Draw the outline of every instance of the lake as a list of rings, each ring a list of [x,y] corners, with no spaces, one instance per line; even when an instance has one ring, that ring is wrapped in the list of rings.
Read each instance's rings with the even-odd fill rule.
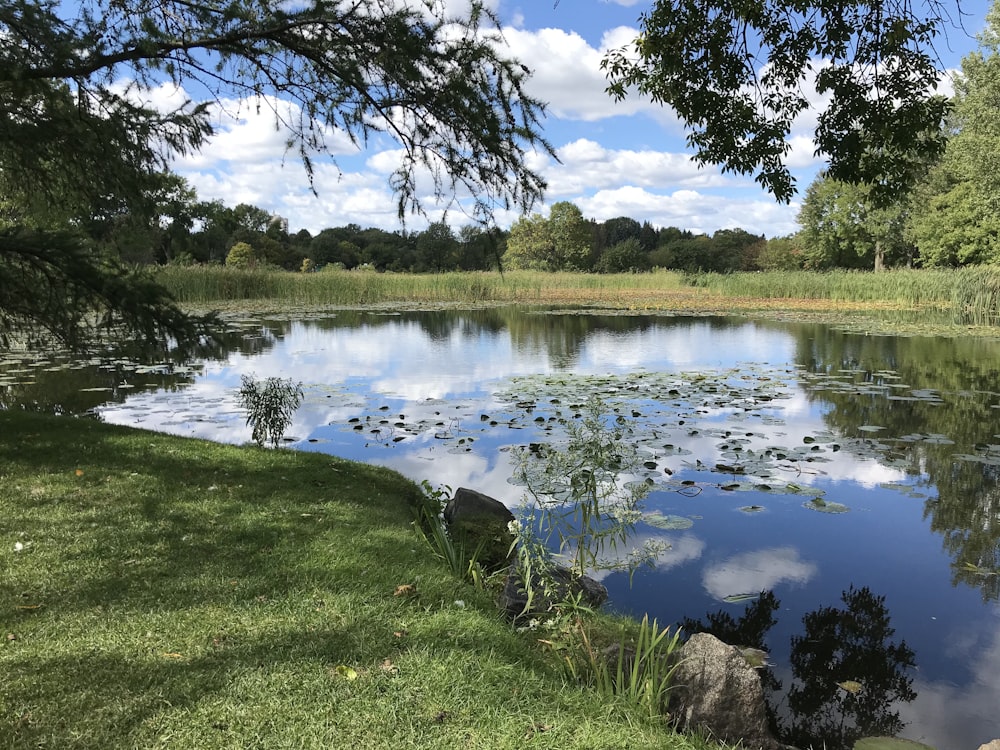
[[[251,438],[236,400],[242,374],[301,380],[306,395],[287,434],[286,446],[387,465],[418,481],[480,490],[517,509],[526,490],[515,482],[519,446],[558,443],[592,397],[599,397],[640,463],[634,479],[652,486],[631,546],[651,540],[670,546],[636,575],[601,572],[614,610],[715,632],[730,642],[766,648],[771,659],[761,676],[783,734],[792,743],[822,737],[829,748],[850,747],[857,734],[895,734],[944,748],[972,748],[1000,733],[1000,340],[859,335],[820,324],[723,318],[495,308],[465,311],[341,312],[241,320],[231,348],[201,362],[137,364],[122,360],[0,359],[0,407],[22,405],[58,413],[93,414],[109,422],[240,444]]]

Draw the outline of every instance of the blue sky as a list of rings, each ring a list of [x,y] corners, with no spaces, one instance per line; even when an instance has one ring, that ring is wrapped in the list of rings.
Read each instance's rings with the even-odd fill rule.
[[[571,201],[589,218],[604,220],[618,216],[707,233],[735,226],[772,237],[795,232],[798,199],[787,205],[777,203],[748,176],[724,175],[715,167],[697,167],[684,143],[684,130],[670,110],[635,97],[619,104],[603,93],[606,83],[599,65],[605,49],[622,46],[636,36],[638,16],[652,4],[644,0],[545,0],[534,2],[493,0],[512,53],[534,71],[528,90],[549,105],[543,133],[558,151],[561,163],[540,156],[532,162],[550,184],[543,204],[535,210],[544,214],[554,201]],[[315,176],[316,197],[310,192],[307,177],[295,154],[285,154],[285,135],[275,130],[273,114],[231,101],[216,122],[218,133],[201,153],[178,160],[174,168],[196,188],[201,199],[218,199],[231,206],[245,201],[287,218],[292,232],[304,228],[312,232],[350,223],[393,230],[401,228],[387,180],[398,160],[393,142],[377,138],[360,154],[342,139],[333,138],[337,167],[320,159]],[[974,35],[983,28],[988,0],[963,0],[964,29],[952,28],[937,48],[945,68],[957,68],[963,55],[976,47]],[[811,132],[814,115],[806,114],[792,135],[790,161],[802,195],[821,164],[814,159]],[[426,219],[408,217],[406,229],[423,229]],[[498,223],[506,228],[518,216],[500,213]],[[448,221],[456,228],[466,219],[452,212]],[[460,9],[466,0],[445,0],[448,5]],[[167,100],[184,94],[159,92]],[[430,220],[440,217],[428,204]]]

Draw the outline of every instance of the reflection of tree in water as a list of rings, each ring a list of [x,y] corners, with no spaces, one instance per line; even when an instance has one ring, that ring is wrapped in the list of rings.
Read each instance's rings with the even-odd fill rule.
[[[792,686],[783,697],[781,684],[767,668],[761,671],[773,731],[784,742],[800,747],[824,747],[828,750],[848,750],[860,736],[894,736],[905,727],[894,707],[900,702],[910,702],[916,697],[908,671],[915,666],[915,654],[904,642],[893,643],[894,630],[883,597],[876,596],[867,588],[851,588],[840,597],[846,608],[822,607],[803,616],[804,633],[791,639]],[[774,626],[780,602],[771,592],[765,592],[737,619],[722,611],[708,615],[704,621],[686,619],[682,627],[688,632],[708,632],[731,644],[764,648],[766,632]]]
[[[882,446],[884,456],[902,462],[912,474],[925,476],[928,483],[936,488],[939,497],[926,503],[924,513],[933,531],[942,535],[944,548],[953,559],[953,581],[980,588],[985,601],[1000,599],[1000,481],[1000,449],[993,448],[1000,432],[1000,410],[993,408],[997,400],[994,392],[1000,379],[1000,344],[988,340],[967,338],[890,337],[859,336],[835,331],[824,326],[800,326],[794,328],[797,338],[797,361],[813,372],[837,373],[841,369],[858,370],[860,382],[904,385],[884,393],[849,393],[826,389],[808,392],[809,398],[834,406],[823,417],[832,430],[847,437],[860,436],[860,425],[883,426],[874,445]],[[930,389],[946,396],[948,403],[943,406],[926,400],[906,401],[888,396],[906,396],[914,389]],[[986,462],[957,460],[955,454],[980,454]],[[933,440],[897,440],[908,435],[934,436]],[[898,377],[885,379],[889,369]]]
[[[894,736],[905,726],[893,706],[900,701],[910,702],[916,697],[908,671],[915,666],[915,653],[902,641],[897,644],[891,641],[894,632],[883,597],[873,595],[867,587],[856,590],[852,587],[840,597],[847,608],[824,607],[803,616],[805,634],[792,638],[791,665],[795,681],[788,693],[790,724],[779,732],[787,742],[804,746],[811,739],[822,739],[828,748],[850,748],[858,738],[871,735]]]
[[[109,402],[120,403],[137,393],[152,390],[176,391],[194,382],[194,375],[186,370],[174,371],[172,364],[185,361],[176,351],[160,353],[157,357],[130,351],[126,346],[98,357],[79,359],[56,355],[32,362],[26,357],[23,362],[11,360],[0,366],[0,378],[12,371],[17,372],[16,384],[0,388],[0,409],[17,408],[44,413],[81,415]],[[250,341],[237,331],[219,334],[215,340],[205,340],[191,351],[191,356],[201,359],[223,359],[236,349],[249,356],[252,351],[262,351],[273,345],[273,337],[263,336]],[[142,365],[164,365],[155,372],[136,373],[137,366]]]

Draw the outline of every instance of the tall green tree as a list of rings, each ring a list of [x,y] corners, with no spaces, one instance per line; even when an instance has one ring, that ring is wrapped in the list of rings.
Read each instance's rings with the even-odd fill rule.
[[[529,216],[522,216],[514,222],[510,229],[504,254],[502,258],[503,265],[512,270],[542,270],[546,271],[557,270],[555,262],[555,247],[548,220],[540,214],[535,213]]]
[[[589,224],[578,207],[571,203],[563,201],[552,204],[548,218],[538,214],[521,217],[511,227],[503,262],[508,268],[552,271],[567,270],[588,270],[591,264],[592,232]]]
[[[925,164],[943,152],[945,140],[940,124],[948,109],[947,99],[934,93],[938,78],[934,40],[949,20],[945,8],[938,3],[914,4],[898,0],[657,0],[639,19],[640,33],[631,45],[610,52],[602,62],[609,79],[608,93],[619,100],[638,95],[672,107],[688,127],[688,142],[702,163],[721,165],[724,170],[751,175],[779,200],[788,201],[796,189],[786,161],[792,124],[810,105],[808,91],[810,82],[827,103],[818,117],[814,138],[818,152],[828,158],[830,176],[841,181],[871,185],[876,202],[891,198],[918,180]]]
[[[463,15],[451,15],[443,1],[434,0],[414,6],[376,0],[308,0],[297,4],[211,0],[195,4],[182,0],[165,0],[154,5],[136,0],[90,0],[75,4],[43,0],[9,0],[0,6],[0,193],[18,226],[0,246],[0,264],[6,273],[23,275],[21,289],[52,285],[54,278],[77,289],[64,303],[122,320],[143,303],[141,296],[112,308],[98,288],[78,283],[113,279],[123,295],[131,288],[125,272],[52,231],[65,231],[102,210],[119,210],[144,198],[146,177],[163,169],[174,155],[198,150],[212,132],[207,105],[187,102],[165,113],[144,104],[146,90],[167,80],[210,99],[241,98],[269,108],[311,174],[314,156],[326,150],[326,134],[338,129],[359,143],[383,132],[401,144],[402,159],[391,179],[400,214],[421,210],[417,176],[430,175],[433,198],[446,202],[473,195],[465,209],[486,222],[496,206],[529,211],[545,184],[525,163],[528,150],[552,151],[538,127],[544,107],[523,89],[529,71],[504,52],[493,16],[478,2]],[[0,301],[0,335],[5,343],[40,325],[62,343],[82,344],[79,333],[52,326],[59,321],[38,312],[30,297],[15,298],[6,290]],[[180,335],[174,313],[161,319],[160,333]],[[81,262],[97,275],[75,273]]]
[[[905,238],[903,230],[908,216],[906,201],[901,201],[891,205],[883,205],[874,198],[870,187],[844,183],[821,173],[809,187],[798,216],[801,231],[798,236],[802,244],[804,261],[810,268],[869,268],[880,270],[889,265],[908,263],[914,253],[912,247]]]
[[[978,36],[979,48],[962,59],[962,71],[955,79],[955,107],[948,124],[952,134],[943,159],[914,193],[912,219],[908,227],[909,235],[918,248],[921,260],[926,265],[953,266],[977,263],[1000,263],[1000,119],[1000,3],[994,3],[987,15],[987,28]]]

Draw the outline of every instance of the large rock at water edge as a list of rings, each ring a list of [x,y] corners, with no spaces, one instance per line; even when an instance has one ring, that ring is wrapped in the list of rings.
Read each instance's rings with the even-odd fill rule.
[[[582,604],[594,610],[599,607],[608,599],[608,591],[601,583],[586,575],[578,576],[566,567],[557,566],[550,572],[549,581],[544,581],[539,574],[533,574],[529,589],[533,592],[529,606],[528,586],[516,566],[512,564],[498,606],[512,620],[533,617],[549,613],[555,604],[563,600],[580,595]]]
[[[507,507],[497,500],[477,491],[466,488],[458,488],[447,504],[443,512],[449,535],[455,544],[463,546],[469,555],[479,550],[477,560],[487,570],[499,569],[507,565],[514,536],[507,526],[516,518]]]
[[[708,732],[714,738],[731,743],[742,741],[742,747],[749,749],[774,750],[783,746],[770,735],[761,681],[758,674],[736,647],[727,645],[711,634],[699,633],[692,636],[678,651],[680,662],[673,679],[674,688],[671,694],[671,712],[683,730]]]

